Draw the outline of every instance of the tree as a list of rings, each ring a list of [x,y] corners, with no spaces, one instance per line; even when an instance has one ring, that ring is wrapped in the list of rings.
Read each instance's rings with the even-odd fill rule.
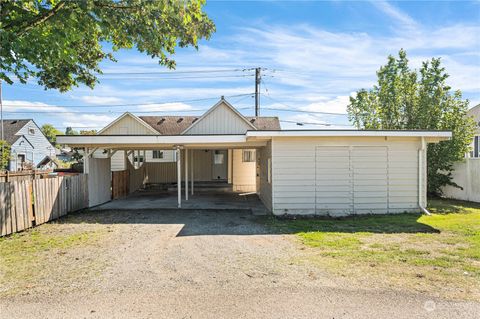
[[[171,58],[177,47],[197,46],[199,40],[203,38],[208,39],[215,30],[214,24],[202,10],[206,0],[157,0],[151,1],[137,0],[33,0],[12,1],[0,0],[0,78],[11,84],[16,78],[24,84],[30,76],[38,77],[38,83],[48,89],[58,89],[63,92],[82,83],[92,88],[98,81],[95,73],[101,73],[99,63],[105,59],[115,61],[113,54],[116,50],[135,47],[141,52],[159,60],[160,64],[171,68],[175,68],[175,61]]]
[[[80,134],[76,131],[72,129],[74,128],[71,127],[67,127],[65,131],[65,135],[78,135]]]
[[[49,141],[50,143],[56,147],[58,147],[58,145],[56,143],[56,136],[62,134],[62,132],[57,129],[51,124],[44,124],[41,128],[41,130],[46,137]]]
[[[10,146],[6,141],[2,140],[0,140],[0,170],[6,169],[10,159]]]
[[[381,67],[377,73],[378,83],[370,90],[362,89],[357,92],[356,96],[350,98],[350,103],[347,108],[349,119],[357,128],[370,129],[402,129],[447,130],[452,131],[452,140],[428,145],[427,155],[428,167],[427,171],[428,181],[428,193],[433,194],[441,194],[441,187],[445,185],[460,186],[455,184],[452,180],[453,163],[462,159],[469,148],[474,132],[475,127],[472,118],[467,117],[467,113],[469,101],[463,99],[460,91],[452,91],[446,82],[449,76],[442,65],[439,57],[423,62],[419,72],[409,69],[407,55],[404,50],[400,50],[398,59],[390,55],[386,65]]]
[[[82,130],[80,131],[80,135],[95,135],[97,134],[97,130],[93,129],[89,130]]]

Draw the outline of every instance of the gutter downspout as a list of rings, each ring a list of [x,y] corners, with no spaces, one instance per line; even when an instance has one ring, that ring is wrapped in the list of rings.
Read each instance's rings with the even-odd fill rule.
[[[425,138],[421,136],[421,147],[418,151],[418,203],[419,207],[423,213],[427,215],[431,215],[431,213],[422,205],[423,189],[423,175],[424,171],[423,166],[424,163],[423,154],[425,154],[426,146]]]

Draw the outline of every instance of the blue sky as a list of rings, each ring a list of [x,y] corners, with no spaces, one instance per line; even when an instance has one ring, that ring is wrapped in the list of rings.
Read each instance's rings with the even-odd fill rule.
[[[223,95],[246,116],[254,113],[254,100],[249,94],[254,92],[253,71],[237,71],[258,67],[265,68],[261,90],[261,115],[275,115],[281,117],[283,128],[324,128],[320,125],[297,126],[295,122],[332,124],[342,128],[349,124],[346,116],[321,114],[316,112],[344,113],[350,95],[360,88],[370,88],[376,80],[375,73],[389,54],[396,54],[400,48],[406,49],[413,67],[419,67],[421,62],[432,57],[441,57],[450,76],[449,83],[454,89],[460,89],[473,106],[480,103],[480,1],[404,1],[396,2],[374,1],[207,1],[206,11],[216,24],[218,30],[209,41],[202,41],[198,51],[191,48],[179,49],[176,55],[177,71],[221,70],[213,73],[138,74],[117,74],[135,72],[142,73],[163,72],[168,71],[152,59],[134,50],[115,52],[118,63],[106,62],[102,64],[105,74],[93,90],[82,86],[64,94],[52,90],[46,91],[31,81],[27,84],[3,85],[4,118],[33,118],[38,124],[51,123],[63,130],[68,126],[80,129],[89,127],[100,128],[127,110],[140,115],[201,114]]]

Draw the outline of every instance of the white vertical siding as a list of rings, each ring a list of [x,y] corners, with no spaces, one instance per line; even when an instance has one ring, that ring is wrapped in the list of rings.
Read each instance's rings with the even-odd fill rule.
[[[146,127],[136,119],[128,114],[122,118],[104,131],[99,134],[102,135],[108,135],[125,134],[129,134],[133,135],[138,134],[142,134],[146,135],[155,134],[154,132]]]
[[[273,207],[272,182],[268,182],[268,162],[272,160],[272,143],[273,142],[269,141],[266,146],[261,148],[257,149],[257,172],[258,176],[256,186],[259,197],[268,210],[272,211]]]
[[[274,174],[273,201],[275,214],[320,214],[341,215],[355,213],[391,213],[418,210],[418,150],[421,144],[418,138],[317,138],[273,138],[273,170]],[[422,194],[427,193],[424,188]]]
[[[109,159],[95,158],[91,158],[88,162],[89,167],[88,172],[88,182],[89,202],[88,206],[91,207],[110,201],[111,197],[111,176],[110,161]]]
[[[224,104],[221,104],[203,118],[198,120],[185,134],[244,134],[248,130],[253,129],[245,120]]]

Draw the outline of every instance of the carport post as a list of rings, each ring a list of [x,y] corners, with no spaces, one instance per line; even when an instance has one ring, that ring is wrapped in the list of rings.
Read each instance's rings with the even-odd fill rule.
[[[181,208],[181,151],[180,147],[178,147],[176,148],[177,160],[177,186],[178,204],[178,208]]]
[[[193,162],[194,154],[194,150],[192,150],[191,153],[191,169],[190,167],[191,171],[191,195],[195,194],[194,193],[194,167]]]
[[[188,149],[185,149],[185,200],[188,200],[188,167],[189,163],[188,158]]]

